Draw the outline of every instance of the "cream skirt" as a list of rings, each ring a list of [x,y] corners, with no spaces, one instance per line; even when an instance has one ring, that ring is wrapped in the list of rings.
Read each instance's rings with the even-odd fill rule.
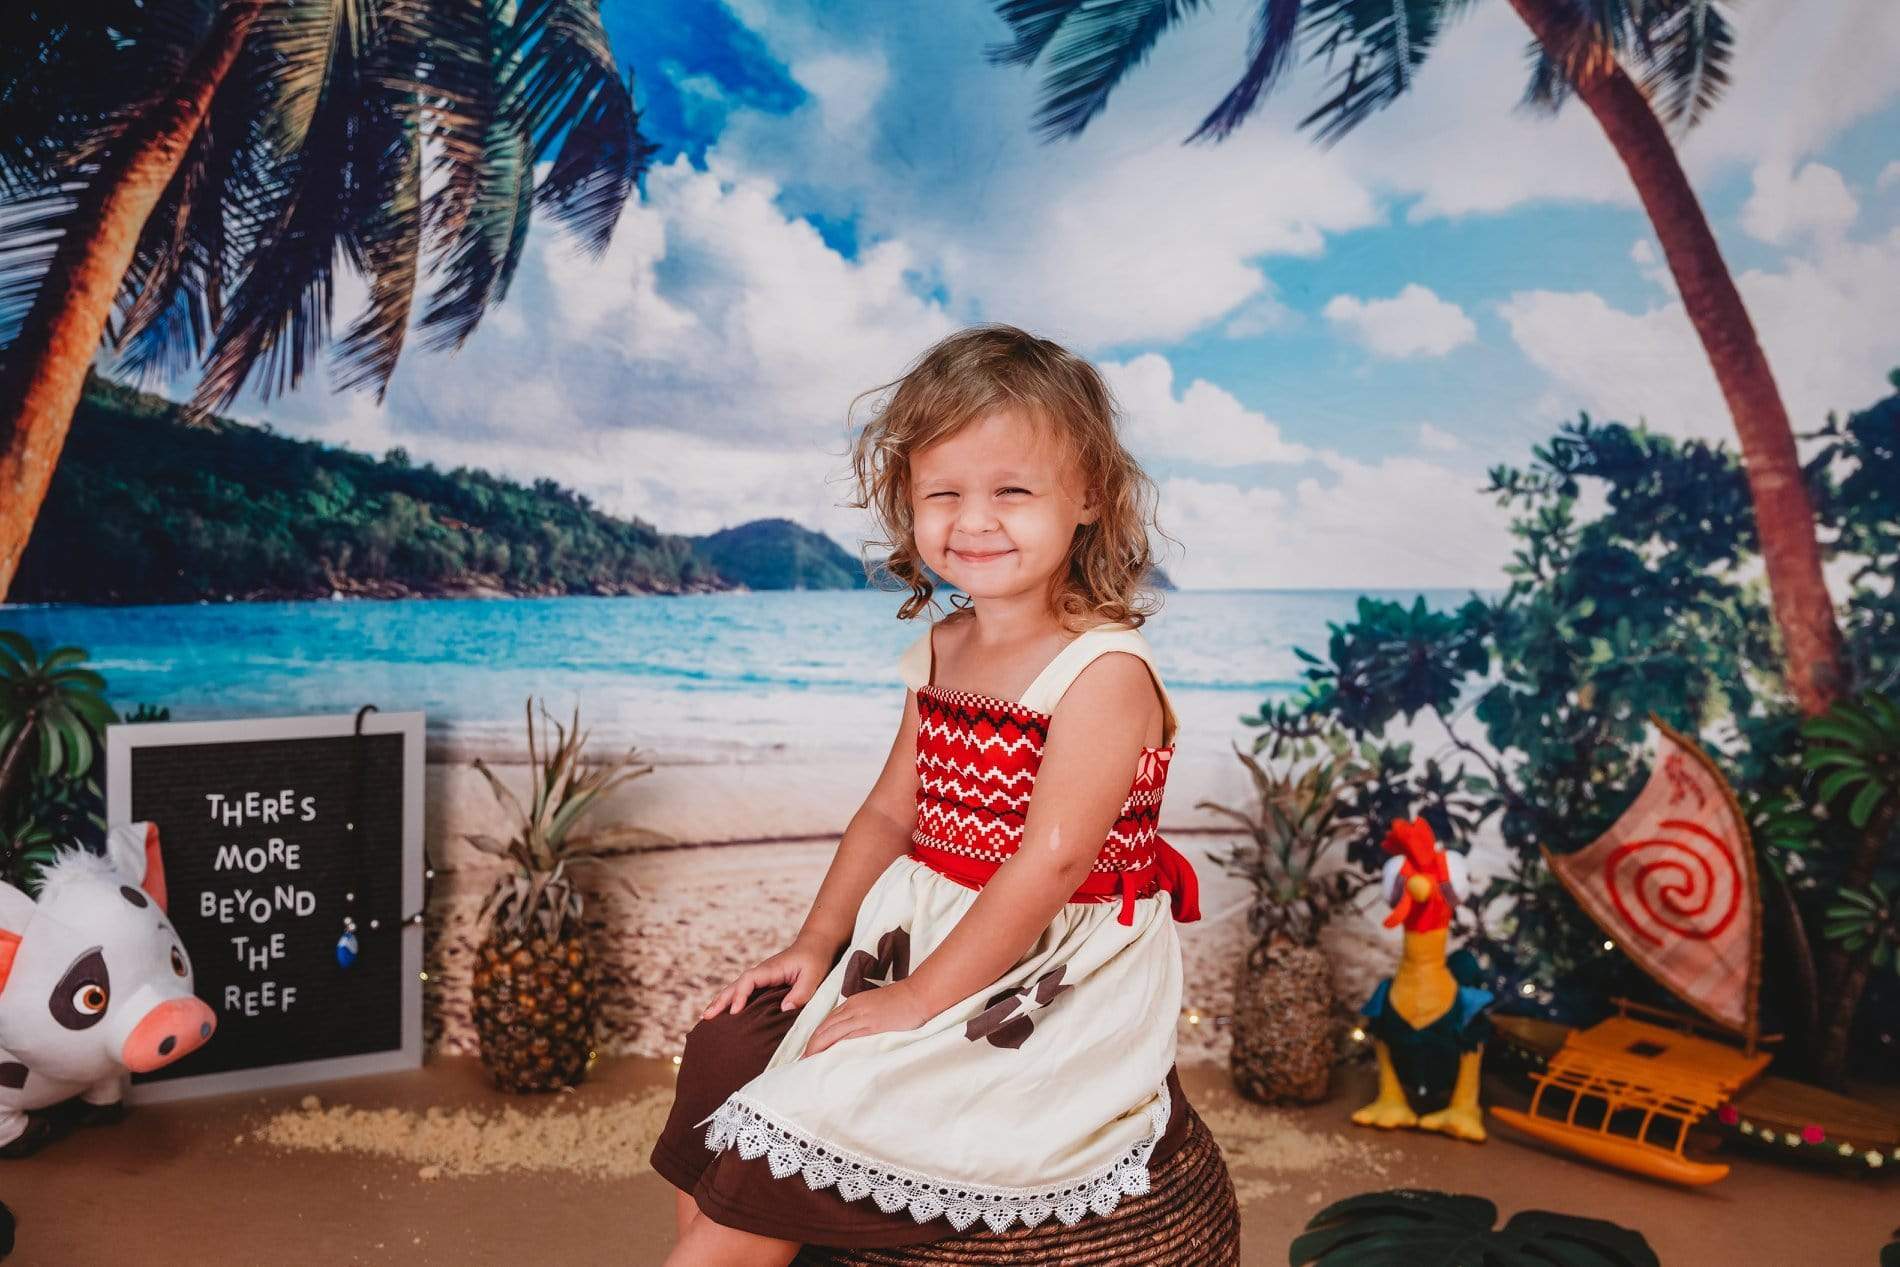
[[[765,1154],[773,1175],[817,1189],[833,1185],[847,1202],[869,1197],[886,1213],[906,1209],[920,1223],[941,1215],[960,1232],[979,1218],[998,1232],[1019,1220],[1032,1227],[1052,1215],[1069,1225],[1149,1190],[1148,1160],[1170,1117],[1166,1077],[1174,1063],[1183,974],[1180,948],[1166,892],[1134,901],[1132,927],[1118,923],[1121,902],[1066,903],[1026,956],[996,983],[948,1008],[918,1029],[847,1038],[808,1058],[798,1058],[817,1027],[842,998],[904,977],[940,943],[979,895],[907,855],[894,861],[872,886],[860,908],[849,949],[819,987],[762,1072],[702,1121],[709,1149],[736,1146],[748,1160]]]

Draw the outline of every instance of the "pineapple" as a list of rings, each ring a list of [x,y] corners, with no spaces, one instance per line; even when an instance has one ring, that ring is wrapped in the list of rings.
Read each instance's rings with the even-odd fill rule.
[[[1335,1048],[1334,1019],[1336,1004],[1329,959],[1319,945],[1319,932],[1334,913],[1345,908],[1367,877],[1350,867],[1316,875],[1322,856],[1358,831],[1358,822],[1343,815],[1342,797],[1368,783],[1372,774],[1336,742],[1328,742],[1333,752],[1300,771],[1292,761],[1284,772],[1264,767],[1251,754],[1235,749],[1253,784],[1259,809],[1251,814],[1206,800],[1196,804],[1242,824],[1250,838],[1213,858],[1231,874],[1250,880],[1253,890],[1248,923],[1254,939],[1238,968],[1232,1019],[1230,1070],[1237,1088],[1249,1098],[1268,1104],[1317,1102],[1328,1094]]]
[[[582,768],[580,754],[585,738],[576,708],[571,732],[542,713],[557,735],[552,747],[536,748],[534,701],[530,698],[527,716],[532,795],[526,808],[478,757],[472,763],[487,779],[499,802],[518,820],[514,836],[505,842],[482,834],[465,836],[472,845],[513,864],[483,904],[480,919],[484,932],[472,977],[472,1010],[482,1061],[501,1088],[516,1091],[552,1091],[577,1083],[591,1065],[594,1053],[596,969],[585,938],[583,898],[569,873],[572,867],[598,862],[611,847],[670,842],[670,837],[638,827],[617,827],[586,835],[573,834],[573,827],[599,796],[624,780],[651,773],[653,766],[629,768],[634,752],[610,764]]]

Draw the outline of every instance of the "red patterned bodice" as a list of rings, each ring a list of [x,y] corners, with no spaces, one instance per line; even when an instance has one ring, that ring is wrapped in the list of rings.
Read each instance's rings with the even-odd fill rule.
[[[976,888],[1019,848],[1051,715],[1002,699],[927,684],[916,691],[920,719],[916,738],[917,808],[911,856],[958,881]],[[1164,888],[1172,893],[1176,920],[1186,922],[1199,918],[1195,876],[1189,863],[1157,834],[1159,814],[1174,745],[1142,748],[1131,788],[1083,886],[1071,901],[1122,901],[1121,924],[1132,924],[1132,902]]]

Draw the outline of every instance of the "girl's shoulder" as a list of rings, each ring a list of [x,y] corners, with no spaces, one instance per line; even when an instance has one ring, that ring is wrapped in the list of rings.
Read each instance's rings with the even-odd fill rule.
[[[1064,648],[1031,686],[1021,702],[1025,708],[1052,715],[1063,694],[1087,666],[1100,656],[1114,652],[1125,652],[1139,657],[1148,668],[1163,708],[1163,748],[1171,744],[1178,728],[1178,719],[1161,676],[1153,648],[1140,629],[1125,623],[1105,623],[1084,631]]]
[[[898,660],[899,673],[906,686],[914,691],[931,682],[934,676],[934,647],[933,636],[938,628],[956,628],[967,622],[969,615],[967,611],[959,610],[929,624],[902,652]]]

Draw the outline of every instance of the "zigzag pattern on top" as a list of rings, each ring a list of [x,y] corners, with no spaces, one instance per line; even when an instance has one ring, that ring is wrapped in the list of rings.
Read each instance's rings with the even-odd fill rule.
[[[927,685],[916,691],[919,713],[917,744],[917,820],[912,842],[999,864],[1018,850],[1051,715],[994,697]],[[1171,745],[1143,747],[1128,796],[1098,851],[1093,872],[1131,871],[1151,864],[1169,762],[1175,749]]]

